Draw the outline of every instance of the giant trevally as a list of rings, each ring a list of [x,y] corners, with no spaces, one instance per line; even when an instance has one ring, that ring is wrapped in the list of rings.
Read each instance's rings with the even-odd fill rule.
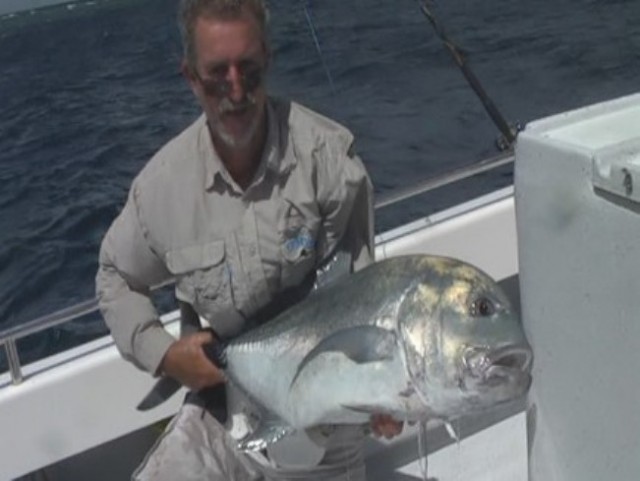
[[[264,425],[239,443],[245,449],[260,449],[293,431],[325,424],[366,424],[372,413],[388,413],[401,420],[422,421],[432,418],[450,419],[480,411],[524,395],[529,387],[532,355],[518,316],[504,292],[492,278],[472,265],[455,259],[425,255],[410,255],[384,259],[316,291],[272,320],[232,340],[224,349],[225,373],[229,381],[265,412]]]

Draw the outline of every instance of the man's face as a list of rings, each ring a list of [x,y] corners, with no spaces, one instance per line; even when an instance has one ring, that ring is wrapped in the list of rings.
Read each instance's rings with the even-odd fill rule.
[[[194,41],[196,56],[195,71],[184,70],[192,89],[199,100],[208,119],[215,142],[222,142],[228,149],[247,148],[256,137],[263,121],[266,98],[264,79],[267,61],[267,54],[259,25],[251,14],[246,13],[236,19],[224,19],[200,17],[196,22],[194,32]]]

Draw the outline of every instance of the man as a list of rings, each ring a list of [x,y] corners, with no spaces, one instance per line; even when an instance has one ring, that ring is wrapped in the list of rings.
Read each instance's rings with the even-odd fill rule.
[[[176,293],[185,317],[196,313],[208,322],[217,336],[229,339],[248,327],[265,306],[281,303],[278,295],[306,283],[317,267],[339,247],[351,254],[354,270],[365,266],[373,259],[371,186],[362,163],[352,150],[353,136],[340,125],[297,104],[267,97],[265,76],[270,59],[266,28],[266,12],[262,0],[181,0],[180,23],[184,47],[182,71],[205,114],[162,148],[134,180],[126,205],[105,236],[100,253],[100,265],[96,281],[101,310],[123,357],[153,374],[172,377],[194,391],[224,383],[224,374],[205,357],[202,346],[214,340],[212,332],[184,332],[178,341],[165,331],[149,298],[149,287],[173,277],[176,281]],[[340,430],[328,436],[315,468],[288,470],[271,460],[245,458],[214,418],[185,404],[137,475],[137,479],[251,479],[263,476],[276,479],[363,479],[360,431]],[[401,425],[382,415],[371,422],[375,433],[389,437],[398,433]]]

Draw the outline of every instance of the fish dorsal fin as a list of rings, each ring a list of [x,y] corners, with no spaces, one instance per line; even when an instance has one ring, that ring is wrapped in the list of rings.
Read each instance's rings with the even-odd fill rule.
[[[142,411],[147,411],[163,403],[175,394],[182,386],[180,383],[172,378],[167,377],[163,377],[154,383],[152,388],[141,401],[137,406],[137,410]]]
[[[314,291],[321,289],[333,284],[339,279],[350,274],[352,271],[352,257],[350,253],[343,250],[338,250],[335,254],[322,264],[316,271],[316,279],[313,288]]]
[[[356,326],[337,331],[324,339],[308,353],[299,365],[290,386],[292,387],[308,364],[323,353],[332,352],[339,352],[356,363],[361,364],[392,359],[395,353],[396,341],[396,336],[394,332],[375,326]]]

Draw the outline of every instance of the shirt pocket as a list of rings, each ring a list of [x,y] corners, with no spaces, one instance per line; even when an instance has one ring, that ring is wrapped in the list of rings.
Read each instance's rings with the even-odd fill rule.
[[[221,240],[204,244],[191,246],[170,251],[166,255],[166,263],[169,270],[176,278],[176,294],[179,299],[192,304],[198,313],[209,320],[233,307],[229,267],[225,259],[225,242]]]
[[[315,269],[317,253],[317,241],[320,219],[316,210],[294,202],[288,199],[283,199],[283,208],[278,220],[279,247],[281,262],[281,286],[285,288],[297,285],[304,280],[308,273]]]

